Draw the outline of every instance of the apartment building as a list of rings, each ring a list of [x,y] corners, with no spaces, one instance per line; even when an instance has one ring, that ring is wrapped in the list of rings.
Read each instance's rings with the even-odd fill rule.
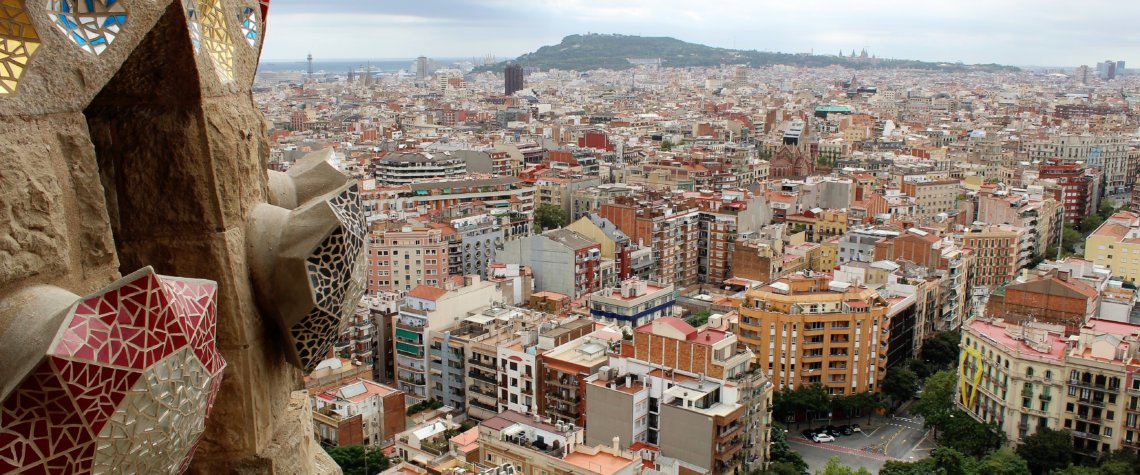
[[[484,465],[499,465],[510,464],[516,467],[516,473],[523,475],[557,474],[580,475],[636,475],[644,472],[643,460],[635,454],[610,445],[587,446],[584,442],[584,429],[580,426],[559,422],[555,423],[512,411],[506,411],[480,423],[479,428],[479,458]]]
[[[615,328],[605,327],[585,336],[568,342],[541,354],[539,364],[542,376],[539,386],[538,406],[540,414],[559,422],[575,424],[580,427],[585,427],[586,421],[585,387],[586,379],[607,363],[610,354],[622,338],[622,333]]]
[[[1057,229],[1060,225],[1060,208],[1056,200],[1043,197],[1043,193],[1019,193],[1005,192],[1004,194],[988,193],[978,193],[978,215],[977,220],[989,224],[1007,224],[1025,228],[1029,231],[1032,242],[1032,254],[1036,255],[1048,253],[1051,246],[1056,246]],[[1070,223],[1074,218],[1070,215]]]
[[[762,468],[767,461],[771,426],[770,412],[772,386],[760,372],[746,373],[730,380],[721,380],[651,364],[632,358],[611,358],[611,363],[589,379],[587,387],[587,419],[591,421],[586,431],[586,443],[599,443],[616,439],[621,447],[653,447],[661,459],[676,459],[700,472],[715,473],[735,473]]]
[[[413,403],[423,401],[431,396],[428,384],[428,347],[430,343],[430,332],[454,325],[469,314],[502,302],[503,296],[500,290],[494,283],[481,280],[478,276],[466,276],[461,287],[448,280],[448,288],[443,288],[421,285],[408,292],[404,305],[399,308],[398,316],[394,325],[395,369],[398,389],[404,392]]]
[[[1112,216],[1098,227],[1087,239],[1084,246],[1084,258],[1095,265],[1104,267],[1110,271],[1112,277],[1131,282],[1135,282],[1140,272],[1140,214],[1129,212],[1118,212]]]
[[[685,286],[697,283],[699,217],[696,208],[673,208],[679,205],[661,198],[635,199],[631,197],[624,197],[599,207],[598,214],[612,222],[634,241],[652,248],[653,259],[657,264],[657,271],[651,280],[667,285]]]
[[[992,225],[970,229],[961,235],[961,247],[972,249],[977,257],[977,267],[970,280],[971,286],[984,286],[991,289],[1011,281],[1020,269],[1026,266],[1031,258],[1032,247],[1027,229],[1006,225]]]
[[[358,379],[351,382],[315,393],[311,398],[313,413],[314,429],[323,444],[334,446],[363,445],[373,447],[382,446],[394,439],[397,433],[405,428],[405,405],[404,394],[399,390],[373,382],[367,379]]]
[[[622,183],[605,183],[596,186],[583,189],[575,189],[570,191],[570,208],[569,217],[572,221],[577,220],[588,214],[596,212],[602,205],[614,202],[617,197],[637,195],[643,191],[644,187]]]
[[[637,327],[663,316],[671,316],[676,300],[673,285],[663,286],[641,280],[635,277],[621,282],[617,288],[607,287],[588,296],[588,305],[591,317],[601,322],[630,327]]]
[[[504,244],[506,237],[501,221],[492,215],[484,213],[451,219],[447,222],[456,235],[453,257],[458,257],[459,265],[458,269],[453,269],[453,274],[464,275],[476,274],[484,278],[488,277],[489,263],[494,262],[497,251]]]
[[[433,227],[406,223],[376,222],[373,226],[369,236],[368,269],[368,293],[408,291],[420,285],[440,287],[449,274],[449,249],[444,230]]]
[[[535,289],[556,292],[570,296],[574,299],[581,298],[601,288],[602,283],[601,266],[601,248],[599,244],[576,232],[568,229],[557,229],[508,242],[498,254],[499,261],[504,263],[529,265],[534,273]]]
[[[1053,159],[1042,162],[1038,168],[1039,179],[1055,181],[1060,189],[1057,198],[1061,203],[1064,219],[1071,221],[1082,218],[1097,211],[1099,204],[1101,177],[1095,169],[1091,169],[1082,164]]]
[[[396,187],[369,191],[369,187],[365,186],[364,194],[369,197],[367,205],[375,214],[380,213],[397,216],[420,216],[433,211],[440,212],[459,206],[472,206],[501,219],[506,239],[530,234],[535,206],[535,188],[516,177],[511,176],[495,177],[468,176],[464,179],[439,181],[421,181]]]
[[[1073,436],[1073,450],[1080,460],[1092,462],[1102,455],[1124,447],[1134,448],[1138,445],[1140,409],[1140,380],[1135,379],[1135,359],[1140,351],[1140,326],[1124,323],[1093,319],[1081,327],[1078,334],[1066,338],[1063,327],[1037,323],[1022,325],[974,318],[963,327],[963,350],[965,354],[959,367],[961,386],[956,402],[979,421],[996,423],[1012,443],[1019,443],[1039,427],[1070,430]]]
[[[1106,194],[1125,193],[1135,180],[1135,170],[1129,162],[1130,147],[1126,137],[1118,134],[1103,135],[1089,134],[1070,134],[1066,133],[1050,137],[1049,139],[1029,143],[1024,146],[1030,160],[1037,161],[1045,161],[1053,159],[1067,163],[1075,163],[1083,167],[1102,169],[1105,179],[1104,184]]]
[[[931,220],[940,214],[948,215],[957,210],[957,199],[959,192],[959,180],[944,180],[930,179],[924,175],[902,177],[901,190],[903,194],[914,198],[915,210],[913,215],[922,220]]]
[[[460,178],[468,173],[467,161],[457,156],[453,156],[450,152],[438,153],[396,153],[387,155],[373,162],[373,172],[378,182],[387,185],[402,185],[432,179]]]
[[[808,384],[822,384],[830,394],[853,394],[863,392],[876,392],[886,369],[889,339],[888,302],[873,289],[832,280],[830,276],[798,274],[779,279],[766,286],[748,291],[740,309],[740,340],[750,346],[756,354],[755,360],[779,388],[792,388]]]

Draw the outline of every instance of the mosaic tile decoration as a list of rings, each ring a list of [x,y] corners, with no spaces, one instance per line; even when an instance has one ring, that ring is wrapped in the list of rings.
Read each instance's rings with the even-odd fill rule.
[[[125,0],[47,0],[47,10],[51,20],[72,42],[86,51],[98,55],[111,45],[123,26],[127,19]]]
[[[261,22],[258,18],[258,10],[251,7],[242,7],[238,15],[238,19],[240,23],[240,28],[243,36],[251,47],[256,47],[258,39],[259,31]]]
[[[216,315],[216,283],[160,276],[148,267],[71,306],[43,361],[0,403],[0,473],[179,473],[187,468],[219,386],[225,364],[215,347]]]
[[[221,0],[205,0],[200,6],[200,23],[202,30],[202,43],[213,62],[218,76],[223,83],[232,81],[234,68],[234,45],[228,27]]]
[[[199,13],[196,0],[184,0],[183,5],[186,16],[188,29],[195,53],[199,52],[201,44],[201,27],[199,17]]]
[[[340,331],[341,323],[351,319],[356,306],[363,295],[367,264],[365,243],[367,234],[361,199],[356,185],[353,184],[327,202],[340,223],[306,259],[306,270],[316,305],[304,318],[290,329],[303,369],[309,373],[324,359]]]
[[[26,12],[22,6],[20,0],[0,0],[0,95],[10,94],[15,92],[21,77],[27,68],[31,58],[40,45],[40,40]]]

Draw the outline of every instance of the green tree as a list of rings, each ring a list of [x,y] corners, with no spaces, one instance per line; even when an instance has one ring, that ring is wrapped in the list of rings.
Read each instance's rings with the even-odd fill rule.
[[[816,471],[817,475],[870,475],[870,472],[863,468],[859,468],[858,470],[854,470],[851,468],[843,465],[841,461],[838,457],[831,457],[822,471]]]
[[[711,311],[707,310],[702,310],[693,314],[688,320],[689,324],[695,327],[699,327],[705,324],[708,320],[711,315]]]
[[[953,407],[953,402],[957,385],[957,376],[953,370],[945,370],[935,373],[926,379],[923,393],[911,407],[912,412],[923,417],[927,425],[934,427],[943,424]]]
[[[559,228],[568,224],[568,218],[565,211],[559,205],[547,204],[541,204],[535,211],[534,218],[535,226],[539,231]]]
[[[1079,228],[1082,233],[1087,234],[1093,231],[1103,223],[1104,219],[1098,215],[1095,214],[1089,215],[1081,219]]]
[[[881,384],[881,391],[897,402],[903,402],[913,397],[918,388],[918,378],[916,374],[908,368],[901,366],[897,366],[887,370],[887,372]]]
[[[906,367],[916,374],[916,375],[920,380],[928,377],[939,368],[937,368],[923,360],[915,358],[913,358],[904,362],[905,367]]]
[[[772,462],[766,470],[758,472],[755,472],[759,475],[801,475],[804,471],[795,465],[789,462]]]
[[[965,412],[956,409],[949,412],[942,424],[936,427],[940,432],[937,439],[943,446],[952,448],[967,456],[979,458],[1001,447],[1005,441],[1005,435],[994,424],[978,422]]]
[[[368,449],[367,454],[367,469],[366,471],[365,451],[361,444],[341,447],[333,447],[324,449],[338,465],[345,475],[370,475],[378,473],[388,468],[389,462],[380,449]]]
[[[951,447],[944,447],[933,450],[931,458],[938,469],[937,473],[945,475],[973,475],[976,473],[974,469],[975,460],[972,458]]]
[[[660,147],[661,151],[671,151],[673,147],[673,144],[668,140],[662,140]]]
[[[1009,448],[1002,448],[991,453],[981,460],[976,467],[975,471],[980,474],[993,475],[1030,475],[1029,469],[1026,461]]]
[[[799,453],[792,450],[787,441],[787,434],[783,425],[778,423],[774,423],[772,429],[772,433],[769,453],[771,462],[783,466],[790,466],[792,469],[791,473],[795,475],[799,475],[808,470],[808,465]],[[773,472],[771,467],[768,473],[780,473],[781,475],[785,472]]]
[[[878,395],[868,392],[864,392],[855,394],[849,397],[849,402],[853,409],[867,416],[867,423],[870,424],[872,415],[875,410],[883,407],[882,400]]]
[[[1077,246],[1082,245],[1085,239],[1083,235],[1078,231],[1066,225],[1062,233],[1062,247],[1065,252],[1071,253],[1075,253]]]
[[[1106,198],[1101,200],[1101,202],[1098,208],[1097,215],[1101,217],[1103,220],[1107,220],[1111,215],[1115,213],[1116,209],[1115,204],[1112,199]]]
[[[1135,451],[1128,449],[1118,449],[1102,456],[1098,461],[1098,467],[1101,473],[1105,475],[1135,475],[1140,467],[1140,459]]]
[[[934,458],[927,458],[915,462],[887,461],[878,473],[881,475],[926,475],[939,473],[939,469],[936,464]]]
[[[1047,427],[1039,427],[1036,433],[1029,435],[1017,449],[1017,453],[1027,461],[1031,472],[1035,475],[1045,475],[1054,470],[1066,467],[1072,462],[1072,454],[1073,450],[1071,433],[1067,430],[1054,430]]]
[[[1073,465],[1065,468],[1054,470],[1048,473],[1051,475],[1103,475],[1101,468]]]
[[[808,424],[810,428],[812,424],[813,416],[816,416],[829,410],[831,405],[830,396],[821,384],[817,383],[809,386],[802,386],[796,390],[798,393],[797,398],[802,406],[802,408],[808,412]]]
[[[943,331],[936,334],[931,338],[924,342],[921,349],[921,358],[936,370],[946,369],[957,366],[960,353],[959,345],[962,337],[958,331]]]

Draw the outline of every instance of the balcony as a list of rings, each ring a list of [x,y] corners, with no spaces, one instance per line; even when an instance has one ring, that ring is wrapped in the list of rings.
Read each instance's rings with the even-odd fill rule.
[[[494,376],[487,376],[484,372],[476,370],[472,370],[468,372],[468,376],[480,381],[482,381],[494,385],[498,384]]]
[[[486,368],[492,371],[496,371],[497,369],[493,360],[482,359],[478,358],[469,358],[466,363]]]
[[[1105,407],[1105,401],[1101,400],[1098,400],[1081,398],[1077,400],[1078,404],[1085,404],[1097,407]]]
[[[495,391],[491,391],[485,390],[476,385],[468,386],[468,392],[471,394],[475,394],[490,398],[491,398],[497,401],[497,394],[495,394]]]
[[[1098,440],[1102,437],[1098,434],[1080,431],[1075,431],[1070,431],[1074,437],[1078,437],[1093,440]]]
[[[1043,393],[1038,396],[1040,400],[1045,401],[1049,401],[1052,399],[1052,395]]]
[[[497,406],[495,405],[484,403],[477,399],[471,399],[467,401],[470,406],[491,412],[497,414],[499,411]]]

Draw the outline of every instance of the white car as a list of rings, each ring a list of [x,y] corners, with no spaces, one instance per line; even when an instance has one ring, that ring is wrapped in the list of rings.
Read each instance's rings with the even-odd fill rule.
[[[815,443],[819,443],[834,442],[835,438],[829,434],[823,433],[815,434],[812,439]]]

